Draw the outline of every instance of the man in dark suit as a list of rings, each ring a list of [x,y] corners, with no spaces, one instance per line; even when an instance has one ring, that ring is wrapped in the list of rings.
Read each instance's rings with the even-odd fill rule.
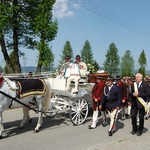
[[[133,134],[133,135],[137,133],[138,137],[139,136],[143,133],[144,123],[144,117],[145,113],[147,110],[146,100],[150,95],[150,88],[146,82],[144,80],[143,82],[143,77],[141,73],[137,73],[135,76],[136,80],[131,88],[131,115],[132,125],[132,129],[131,134]],[[137,126],[137,115],[139,111],[139,126]]]
[[[122,98],[122,102],[121,106],[122,114],[121,120],[124,120],[125,118],[125,110],[127,106],[127,85],[123,80],[121,77],[122,76],[117,75],[115,78],[116,84],[121,88]]]
[[[104,93],[102,99],[101,99],[99,108],[101,109],[104,104],[105,106],[107,111],[110,117],[110,124],[108,132],[108,135],[111,136],[114,134],[112,133],[116,131],[116,122],[118,114],[118,111],[122,101],[121,89],[117,84],[113,84],[113,79],[112,77],[108,77],[107,80],[107,84],[104,89]]]

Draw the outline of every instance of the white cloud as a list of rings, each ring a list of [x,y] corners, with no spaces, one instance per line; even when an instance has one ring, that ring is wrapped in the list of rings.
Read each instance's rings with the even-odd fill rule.
[[[78,8],[80,7],[80,1],[82,0],[77,0],[76,3],[73,3],[73,7],[77,9]]]
[[[62,18],[70,16],[74,16],[74,12],[69,9],[68,4],[69,0],[56,0],[56,3],[54,4],[53,11],[53,16],[57,18]]]

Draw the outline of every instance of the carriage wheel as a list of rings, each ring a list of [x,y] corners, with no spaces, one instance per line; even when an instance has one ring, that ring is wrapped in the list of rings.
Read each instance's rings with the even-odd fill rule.
[[[83,98],[77,98],[79,99],[75,99],[72,103],[72,105],[71,105],[69,114],[71,121],[74,125],[79,125],[83,123],[86,119],[88,115],[88,107],[89,109],[87,101]]]

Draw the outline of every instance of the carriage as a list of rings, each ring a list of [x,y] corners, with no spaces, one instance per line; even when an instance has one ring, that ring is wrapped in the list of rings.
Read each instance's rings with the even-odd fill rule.
[[[52,77],[51,74],[41,74],[37,76],[35,80],[40,79],[40,84],[45,84],[47,88],[46,90],[47,96],[37,93],[34,92],[36,91],[32,91],[30,95],[24,95],[26,96],[19,99],[18,97],[17,99],[16,92],[16,79],[20,84],[22,80],[26,82],[27,82],[26,77],[27,76],[21,75],[21,78],[16,76],[15,77],[11,75],[7,76],[3,76],[5,81],[0,91],[1,97],[1,99],[6,99],[6,104],[2,106],[1,105],[2,110],[0,110],[0,116],[2,119],[2,112],[15,101],[15,102],[20,104],[39,113],[39,117],[37,125],[34,131],[38,132],[41,127],[42,123],[42,116],[43,112],[46,116],[53,116],[57,114],[59,112],[64,110],[68,110],[69,111],[69,115],[71,122],[75,125],[80,125],[85,122],[86,119],[88,115],[89,110],[92,106],[92,97],[91,92],[95,81],[91,81],[86,78],[80,79],[79,84],[79,90],[77,94],[73,94],[72,89],[73,91],[74,83],[71,83],[71,88],[70,92],[65,90],[66,84],[66,79],[61,79]],[[27,104],[35,97],[38,101],[37,106],[38,104],[38,109],[32,108]],[[23,119],[20,125],[23,126],[25,122],[26,118],[29,118],[28,113],[24,111]],[[43,98],[49,99],[45,111],[43,111]],[[2,124],[4,123],[0,122],[1,127],[0,132],[0,137],[2,137],[2,133],[4,129]],[[23,88],[23,84],[22,87],[20,88]],[[96,74],[99,75],[101,74]],[[29,93],[28,91],[27,94]]]
[[[110,75],[106,72],[101,72],[103,73],[90,74],[88,78],[81,78],[79,81],[79,91],[77,94],[73,94],[73,92],[74,82],[72,82],[70,91],[66,91],[65,89],[66,83],[66,79],[48,78],[49,81],[52,88],[52,96],[50,100],[49,112],[49,116],[52,116],[56,114],[60,111],[65,110],[63,109],[69,108],[69,115],[71,122],[75,125],[79,125],[85,122],[86,119],[88,115],[89,109],[91,109],[93,104],[91,92],[94,84],[96,82],[96,78],[94,77],[101,75],[99,76],[104,76],[102,77],[106,78]]]
[[[75,125],[79,125],[83,123],[86,119],[88,115],[89,109],[92,105],[92,99],[91,92],[93,85],[93,83],[89,83],[87,82],[87,78],[84,78],[80,79],[79,84],[79,90],[77,94],[73,94],[72,89],[73,91],[74,82],[71,83],[71,89],[68,91],[67,92],[65,88],[66,86],[66,79],[62,78],[56,78],[51,76],[54,76],[50,73],[41,73],[39,74],[34,76],[34,79],[38,79],[38,78],[47,80],[51,87],[51,96],[49,99],[49,109],[45,112],[43,113],[47,116],[53,116],[57,114],[62,111],[68,111],[71,122]],[[3,76],[13,81],[17,82],[19,81],[20,82],[26,80],[27,76],[26,74],[16,75],[11,74]],[[36,111],[38,111],[34,109],[34,106],[32,107],[33,102],[31,102],[31,108],[27,105],[25,105],[19,101],[17,101],[26,107],[33,110]],[[8,96],[10,95],[5,95]]]
[[[56,114],[60,111],[68,109],[69,111],[69,115],[71,122],[75,125],[79,125],[83,123],[86,119],[88,115],[89,109],[91,107],[92,103],[92,99],[91,92],[93,85],[94,84],[88,83],[83,79],[79,81],[79,90],[77,94],[73,94],[72,90],[74,85],[74,83],[71,84],[71,89],[70,91],[66,91],[65,88],[66,83],[66,79],[48,78],[49,81],[52,88],[52,96],[50,100],[49,112],[49,116],[52,116]]]

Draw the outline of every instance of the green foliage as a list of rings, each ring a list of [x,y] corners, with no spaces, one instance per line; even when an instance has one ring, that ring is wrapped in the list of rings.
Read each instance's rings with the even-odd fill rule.
[[[7,50],[13,50],[14,52],[14,63],[17,69],[20,65],[19,58],[19,48],[22,46],[31,49],[36,49],[40,44],[42,45],[41,41],[43,41],[47,44],[51,41],[56,37],[58,28],[58,24],[57,20],[52,21],[52,9],[55,2],[55,0],[18,0],[4,0],[6,1],[1,1],[0,10],[0,35],[1,41],[5,41],[0,45],[3,46],[4,53],[3,53],[5,61],[6,61],[7,65],[11,65],[8,67],[13,69]],[[39,57],[37,58],[43,58],[48,59],[49,57],[42,56],[44,50],[40,51],[42,49],[39,49]],[[39,69],[45,64],[45,60],[41,64],[41,60],[38,60],[38,65]],[[42,48],[47,49],[44,45]],[[52,58],[53,56],[52,52],[48,54],[52,54]]]
[[[139,74],[140,72],[143,76],[144,78],[146,76],[145,67],[140,67],[139,70]]]
[[[127,75],[132,76],[134,72],[133,73],[134,69],[134,60],[132,56],[131,55],[131,51],[130,50],[126,50],[126,51],[124,55],[121,59],[121,72],[122,76],[126,76]]]
[[[87,64],[88,70],[90,73],[95,73],[99,70],[99,66],[97,62],[93,59],[93,55],[91,46],[89,41],[87,40],[86,40],[84,45],[83,46],[82,50],[81,51],[81,61],[82,61]]]
[[[146,56],[144,51],[143,49],[139,57],[138,62],[141,67],[145,67],[147,65],[147,61]]]
[[[14,61],[15,63],[14,56],[14,51],[12,51],[9,56],[11,61],[11,63],[15,65],[15,64]],[[4,72],[7,74],[15,73],[13,71],[12,73],[7,64],[6,65],[6,66],[4,68]]]
[[[94,63],[92,49],[90,44],[88,40],[86,40],[84,45],[81,51],[81,55],[82,61],[86,63],[87,64],[93,64]]]
[[[93,65],[95,69],[95,73],[100,69],[99,65],[95,60],[93,64]]]
[[[38,6],[38,10],[36,15],[33,21],[32,26],[33,24],[33,29],[34,33],[38,38],[39,36],[40,41],[37,41],[38,44],[42,46],[38,49],[39,51],[39,55],[38,60],[37,71],[35,72],[40,72],[43,65],[45,69],[48,69],[48,63],[50,66],[50,64],[52,65],[52,61],[54,61],[54,55],[47,46],[49,42],[55,38],[57,34],[58,27],[58,23],[55,19],[55,21],[52,21],[52,8],[55,1],[54,0],[48,1],[50,0],[47,0],[40,2]],[[49,62],[50,60],[51,62]]]
[[[62,54],[60,55],[61,59],[59,62],[59,64],[57,68],[60,69],[63,63],[64,63],[64,59],[66,55],[70,56],[70,62],[73,62],[73,51],[71,46],[70,41],[66,41],[66,42],[62,51]]]
[[[147,63],[147,61],[146,56],[144,51],[143,49],[139,57],[138,61],[140,68],[139,67],[139,71],[145,78],[146,73],[145,70]]]
[[[55,0],[50,0],[52,1],[46,0],[43,1],[38,4],[38,9],[36,10],[36,14],[35,18],[34,18],[32,23],[34,32],[36,36],[40,37],[38,38],[42,38],[47,42],[48,42],[52,40],[56,37],[58,28],[58,24],[57,20],[53,21],[52,20],[52,10]]]
[[[41,55],[38,56],[41,56],[39,60],[39,62],[43,67],[43,71],[48,71],[52,69],[53,67],[54,58],[54,54],[53,54],[51,49],[49,47],[47,43],[43,41],[44,42],[40,42],[38,46],[39,46],[38,49],[39,50]]]
[[[104,70],[110,73],[110,75],[117,74],[118,74],[120,70],[119,66],[120,62],[120,58],[118,54],[118,49],[117,49],[115,44],[113,43],[111,43],[108,50],[107,49],[107,54],[105,55],[106,57],[106,61],[105,59],[103,66],[104,64]]]

